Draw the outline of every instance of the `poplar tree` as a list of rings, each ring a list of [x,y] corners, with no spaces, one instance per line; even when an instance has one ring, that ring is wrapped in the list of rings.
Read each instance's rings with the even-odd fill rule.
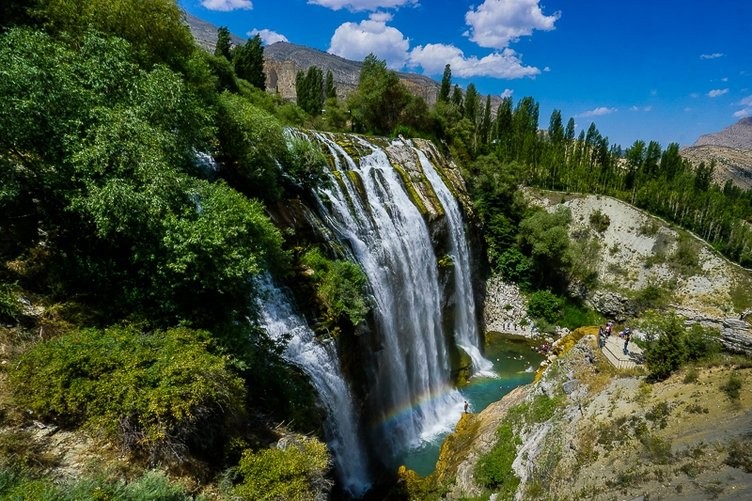
[[[263,50],[262,40],[258,34],[241,46],[237,47],[234,52],[233,59],[236,75],[240,78],[244,79],[261,90],[265,90],[265,75],[263,69]]]
[[[326,77],[325,87],[325,91],[324,91],[326,99],[337,99],[336,88],[334,82],[333,74],[331,70],[327,70]]]
[[[445,67],[441,83],[441,85],[438,97],[438,101],[448,103],[450,99],[451,85],[451,80],[452,76],[450,66],[448,63]]]
[[[470,82],[465,93],[464,106],[464,116],[470,120],[474,124],[476,124],[480,97],[474,84]]]
[[[231,60],[231,38],[229,30],[226,26],[221,26],[217,31],[217,40],[214,53],[215,56],[224,56],[228,61]]]

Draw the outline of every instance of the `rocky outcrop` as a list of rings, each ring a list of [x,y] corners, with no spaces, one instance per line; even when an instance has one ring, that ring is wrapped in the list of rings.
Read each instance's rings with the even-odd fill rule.
[[[678,315],[685,319],[685,325],[699,324],[706,328],[717,329],[720,333],[720,339],[725,348],[731,352],[742,353],[752,356],[752,326],[747,320],[738,318],[719,318],[709,317],[695,311],[677,306],[675,310]]]
[[[616,292],[607,290],[595,290],[588,298],[588,303],[597,311],[606,317],[614,320],[618,322],[624,322],[627,318],[635,316],[637,312],[633,302],[628,298]]]
[[[752,149],[752,117],[746,117],[741,119],[736,123],[716,133],[702,135],[694,144],[694,146],[711,145],[742,149]]]
[[[501,276],[497,275],[486,280],[484,296],[482,325],[484,332],[499,332],[532,337],[536,335],[531,319],[527,315],[527,302],[521,293],[519,287],[515,284],[505,282]]]
[[[691,147],[682,149],[681,155],[690,161],[696,166],[703,162],[707,165],[714,163],[713,181],[721,185],[728,181],[743,189],[749,189],[752,185],[752,117],[745,117],[734,124],[716,133],[702,135]]]

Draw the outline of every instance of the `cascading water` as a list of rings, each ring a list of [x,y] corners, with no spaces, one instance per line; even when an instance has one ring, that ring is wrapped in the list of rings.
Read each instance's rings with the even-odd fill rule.
[[[472,359],[474,374],[492,375],[492,363],[483,357],[478,347],[480,343],[476,318],[474,295],[471,282],[470,254],[466,239],[462,214],[455,198],[423,151],[418,148],[414,148],[418,156],[423,172],[432,186],[444,209],[449,224],[450,234],[450,248],[453,265],[454,290],[456,310],[454,331],[457,345],[465,351]]]
[[[382,425],[378,432],[379,453],[388,463],[406,450],[417,446],[439,434],[450,431],[462,412],[462,395],[452,387],[447,340],[442,328],[441,288],[438,281],[437,263],[428,227],[384,151],[354,135],[349,137],[364,152],[356,163],[330,136],[316,133],[316,138],[328,147],[335,163],[332,187],[324,192],[327,198],[321,205],[326,219],[340,237],[349,242],[352,251],[367,275],[374,297],[376,326],[381,336],[379,346],[371,356],[372,364],[371,378],[374,388],[369,389],[369,407],[374,415],[371,420]]]
[[[309,377],[327,411],[327,416],[324,424],[327,441],[335,459],[335,469],[344,489],[353,497],[361,496],[370,486],[368,462],[359,432],[358,421],[348,384],[343,378],[335,345],[331,340],[318,341],[313,332],[302,318],[297,314],[285,293],[279,288],[275,286],[269,276],[265,276],[257,281],[259,293],[257,303],[260,309],[262,325],[272,339],[279,341],[289,335],[283,355],[285,359],[301,368]]]

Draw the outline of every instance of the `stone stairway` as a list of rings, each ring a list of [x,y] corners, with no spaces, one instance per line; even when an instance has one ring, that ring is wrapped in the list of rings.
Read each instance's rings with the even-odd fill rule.
[[[632,342],[629,343],[626,356],[623,351],[624,345],[624,340],[615,334],[606,338],[606,342],[602,349],[602,351],[611,364],[618,369],[630,369],[642,365],[644,359],[642,349]]]

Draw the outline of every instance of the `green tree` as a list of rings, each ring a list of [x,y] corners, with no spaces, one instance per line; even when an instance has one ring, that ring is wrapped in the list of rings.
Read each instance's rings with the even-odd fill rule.
[[[90,27],[102,32],[121,37],[130,43],[139,61],[147,67],[157,63],[163,63],[180,70],[196,47],[191,34],[184,20],[184,13],[173,0],[46,0],[39,3],[35,13],[48,27],[57,32],[67,32],[77,37],[83,36]]]
[[[645,361],[651,378],[655,380],[663,380],[680,367],[687,360],[686,331],[681,320],[673,314],[659,318],[653,318],[653,324],[648,327],[648,341],[645,351]]]
[[[480,97],[474,84],[470,83],[467,87],[464,99],[464,116],[474,124],[477,123],[479,112],[479,105]]]
[[[326,99],[337,99],[336,86],[335,86],[333,74],[331,70],[327,70],[326,75],[324,94]]]
[[[244,45],[236,47],[233,53],[233,63],[237,76],[247,81],[257,88],[263,90],[265,89],[265,75],[263,69],[263,55],[264,49],[260,35],[257,35],[247,41]]]
[[[217,41],[215,46],[214,55],[217,56],[224,56],[229,62],[232,58],[231,51],[231,36],[229,30],[225,25],[217,29]]]
[[[374,54],[369,54],[365,59],[362,66],[357,89],[348,99],[348,103],[353,115],[353,119],[362,127],[375,133],[385,135],[391,132],[398,123],[405,107],[409,101],[409,93],[399,79],[396,73],[387,69],[385,60],[379,60]]]
[[[219,98],[218,135],[220,146],[220,153],[218,157],[223,167],[223,173],[232,184],[248,194],[274,199],[280,195],[278,159],[283,157],[286,147],[282,126],[274,117],[254,106],[241,96],[225,93]]]
[[[449,63],[445,67],[443,74],[440,88],[438,96],[438,101],[446,103],[449,103],[450,98],[452,74],[451,73],[451,69]]]
[[[560,110],[554,110],[551,115],[548,130],[548,137],[551,142],[555,145],[560,144],[564,139],[564,131],[561,114]]]
[[[296,84],[297,103],[302,109],[312,116],[317,116],[321,114],[324,105],[325,93],[322,70],[315,66],[311,66],[304,75],[302,71],[297,73]]]

